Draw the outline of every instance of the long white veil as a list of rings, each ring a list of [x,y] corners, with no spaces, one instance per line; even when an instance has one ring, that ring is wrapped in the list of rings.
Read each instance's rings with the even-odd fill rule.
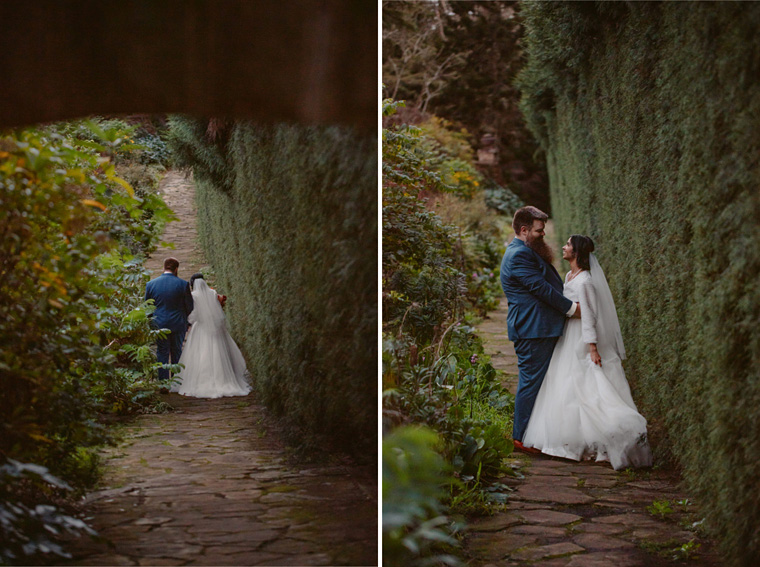
[[[592,282],[596,292],[599,311],[597,323],[598,327],[598,339],[600,343],[605,344],[616,351],[620,359],[625,359],[626,355],[615,305],[609,286],[603,271],[594,253],[590,254],[590,270]]]
[[[180,360],[184,367],[180,375],[180,380],[171,390],[183,395],[203,398],[217,398],[227,396],[245,396],[252,390],[248,382],[245,359],[226,329],[224,313],[217,299],[217,293],[201,278],[194,280],[192,292],[194,307],[188,319],[192,324]]]
[[[192,294],[194,302],[193,312],[191,312],[191,318],[201,324],[209,324],[216,328],[224,324],[225,316],[223,311],[217,299],[217,293],[209,287],[205,280],[199,278],[194,281],[193,286]]]

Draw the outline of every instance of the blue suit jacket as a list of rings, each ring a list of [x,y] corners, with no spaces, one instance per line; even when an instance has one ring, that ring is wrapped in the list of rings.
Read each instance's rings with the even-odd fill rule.
[[[502,260],[500,278],[503,290],[508,300],[508,313],[507,318],[508,334],[509,340],[554,337],[562,336],[567,313],[572,306],[572,301],[563,296],[563,281],[554,267],[546,262],[520,239],[514,238],[507,248]]]
[[[193,301],[189,283],[170,273],[163,273],[162,275],[148,282],[145,292],[145,300],[153,299],[156,308],[152,316],[151,325],[155,328],[166,328],[178,332],[187,329],[187,317],[193,309]]]

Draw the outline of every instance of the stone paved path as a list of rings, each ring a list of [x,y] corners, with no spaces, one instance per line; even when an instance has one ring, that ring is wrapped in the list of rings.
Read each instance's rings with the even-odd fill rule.
[[[125,428],[123,442],[107,452],[108,466],[102,489],[89,495],[87,501],[93,525],[108,543],[81,540],[74,551],[76,565],[377,565],[377,491],[376,470],[335,459],[332,463],[297,464],[288,455],[287,447],[280,441],[276,424],[267,422],[263,408],[256,406],[251,396],[205,400],[170,394],[166,398],[177,410],[168,414],[140,416]]]
[[[687,564],[697,566],[717,566],[722,564],[714,543],[698,536],[691,524],[700,519],[698,508],[678,486],[678,476],[673,470],[626,471],[616,472],[607,463],[575,462],[556,458],[515,453],[510,464],[520,466],[523,478],[505,477],[502,481],[513,489],[506,510],[491,517],[472,519],[465,540],[465,550],[469,557],[468,565],[475,567],[510,566],[571,567],[641,567],[673,565],[674,557],[685,558],[686,552],[692,554]],[[511,343],[506,336],[506,320],[507,302],[504,298],[498,310],[492,313],[478,326],[478,333],[483,339],[486,352],[491,355],[494,366],[504,372],[503,383],[512,392],[516,392],[517,374],[516,357]],[[664,513],[655,516],[646,509],[658,502]]]
[[[202,250],[198,244],[197,231],[195,223],[196,213],[194,197],[195,190],[192,178],[179,171],[169,170],[159,184],[159,193],[167,204],[179,219],[168,224],[164,234],[164,241],[174,245],[173,249],[166,246],[160,246],[145,263],[145,267],[152,271],[152,277],[156,277],[163,272],[163,260],[168,257],[175,257],[180,261],[179,276],[187,281],[192,274],[208,266],[204,259]]]
[[[508,340],[506,331],[507,301],[504,297],[496,310],[489,313],[477,327],[477,335],[482,338],[485,353],[489,355],[493,366],[502,373],[502,383],[512,394],[516,393],[518,372],[517,359],[512,342]]]
[[[82,538],[73,544],[71,565],[377,565],[377,519],[378,499],[377,470],[340,457],[327,457],[315,463],[300,462],[283,442],[277,423],[256,402],[254,395],[212,400],[186,398],[174,393],[163,397],[176,411],[157,415],[141,415],[123,427],[122,442],[105,452],[106,466],[100,489],[88,495],[83,506],[103,541]],[[192,182],[176,172],[169,172],[160,185],[164,198],[181,220],[168,225],[164,239],[177,243],[175,250],[159,250],[146,265],[155,272],[161,273],[163,257],[171,255],[181,260],[180,276],[186,278],[203,266],[203,256],[196,244]]]

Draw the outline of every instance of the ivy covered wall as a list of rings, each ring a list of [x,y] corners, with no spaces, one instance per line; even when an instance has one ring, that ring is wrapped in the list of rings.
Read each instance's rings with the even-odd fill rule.
[[[727,556],[736,564],[753,565],[760,555],[760,358],[760,42],[760,4],[735,2],[531,2],[522,5],[527,31],[528,63],[521,76],[525,117],[546,150],[556,231],[562,241],[574,232],[592,235],[616,299],[629,358],[626,367],[635,397],[652,428],[657,459],[673,459],[681,465],[688,485],[698,495],[712,532],[723,539]]]
[[[228,295],[227,314],[230,330],[245,356],[260,399],[275,412],[306,431],[329,437],[339,448],[373,460],[377,454],[377,149],[375,137],[339,127],[259,126],[244,122],[231,123],[172,117],[172,145],[179,164],[192,167],[196,184],[199,232],[205,254],[214,269],[217,289]]]

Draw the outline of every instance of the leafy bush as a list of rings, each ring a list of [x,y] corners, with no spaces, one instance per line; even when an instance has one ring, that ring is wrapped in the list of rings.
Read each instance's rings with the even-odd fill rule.
[[[511,218],[516,210],[525,204],[516,194],[507,188],[499,185],[492,180],[487,179],[484,187],[485,199],[486,205],[502,214]]]
[[[449,122],[433,116],[418,126],[421,134],[419,141],[421,153],[427,154],[428,166],[438,173],[446,190],[462,198],[470,199],[479,191],[482,180],[482,175],[473,164],[474,158],[472,147],[469,142],[466,130],[457,131],[453,130],[453,125]]]
[[[383,541],[383,564],[389,567],[432,565],[437,564],[460,565],[457,558],[443,551],[442,546],[458,546],[458,540],[454,538],[455,527],[446,515],[446,510],[441,500],[445,493],[443,487],[451,482],[450,470],[443,458],[436,451],[439,441],[436,433],[428,429],[416,427],[401,427],[384,437],[382,449],[383,506],[382,513]]]
[[[760,33],[760,5],[729,3],[535,3],[525,3],[528,64],[522,78],[526,118],[547,151],[556,233],[563,239],[573,232],[592,235],[617,304],[628,356],[626,368],[636,402],[649,421],[656,458],[677,461],[689,486],[702,503],[710,531],[724,541],[724,554],[733,564],[755,565],[760,554],[760,436],[760,332],[760,265],[758,132],[760,128],[760,84],[751,78],[760,76],[760,65],[755,44],[746,40]]]
[[[486,213],[482,190],[472,191],[481,184],[450,176],[444,164],[454,164],[459,172],[475,171],[461,166],[462,156],[468,157],[465,139],[459,134],[446,132],[446,123],[434,120],[428,129],[399,125],[383,130],[383,413],[385,428],[393,435],[392,428],[409,422],[427,425],[440,434],[440,450],[455,479],[440,498],[470,513],[487,510],[491,501],[498,500],[490,491],[495,480],[504,473],[503,460],[513,449],[508,433],[513,398],[500,384],[471,327],[465,324],[473,310],[485,311],[495,306],[501,293],[498,277],[492,270],[501,256],[499,230]],[[436,553],[428,547],[414,546],[416,562]],[[478,418],[489,411],[502,411],[505,417],[491,422]],[[384,102],[384,113],[391,116],[399,104],[389,100]],[[450,223],[444,222],[434,210],[446,215]],[[428,562],[444,561],[433,557]]]
[[[106,365],[95,373],[108,378],[92,385],[91,395],[100,402],[102,407],[113,413],[120,414],[161,412],[169,407],[158,396],[155,380],[159,366],[153,347],[157,338],[167,336],[167,329],[151,329],[148,316],[154,311],[152,301],[142,302],[145,285],[151,273],[143,267],[143,258],[113,252],[99,256],[97,260],[98,274],[114,286],[107,305],[98,311],[98,323],[101,335],[101,343],[104,347],[101,361]],[[176,373],[177,365],[168,365]]]
[[[0,466],[13,461],[31,463],[24,471],[42,471],[42,466],[80,492],[97,478],[97,456],[94,448],[109,438],[97,416],[108,408],[123,412],[113,386],[127,374],[133,380],[149,380],[157,365],[146,356],[141,366],[128,359],[128,350],[142,348],[153,338],[143,314],[148,307],[140,304],[146,275],[140,266],[142,255],[156,246],[157,230],[171,215],[161,199],[136,197],[132,187],[119,177],[108,155],[125,147],[114,142],[123,135],[97,125],[94,129],[111,142],[109,147],[72,134],[81,126],[57,125],[8,133],[0,138],[0,281],[0,384],[4,393],[0,400]],[[4,506],[13,513],[5,517],[5,529],[25,535],[32,542],[37,536],[28,531],[42,522],[54,522],[56,511],[34,504],[35,493],[28,495],[27,508],[18,510],[3,497]],[[8,495],[24,490],[12,479],[23,477],[9,473]],[[12,536],[9,549],[19,541]],[[41,484],[29,485],[39,492]]]
[[[480,278],[479,273],[491,274],[498,255],[495,235],[489,227],[471,226],[472,234],[459,227],[444,224],[439,215],[432,211],[421,196],[453,192],[461,197],[473,197],[467,192],[460,191],[446,181],[446,175],[440,169],[447,151],[439,142],[423,134],[423,129],[402,125],[383,130],[383,317],[386,327],[400,326],[401,330],[415,337],[421,345],[437,342],[454,322],[463,319],[466,307],[476,307],[484,311],[491,307],[499,293],[498,278]],[[392,115],[399,103],[387,99],[384,103],[384,115]],[[434,122],[436,135],[445,140],[441,130],[443,123]],[[467,154],[456,144],[451,150],[453,154]],[[453,137],[457,144],[462,144],[462,139]]]
[[[0,563],[9,565],[18,563],[28,556],[37,556],[43,554],[50,554],[67,558],[71,557],[56,541],[56,537],[66,534],[80,535],[82,533],[97,535],[85,522],[61,511],[58,507],[48,504],[31,504],[21,501],[18,492],[13,490],[22,484],[36,487],[35,492],[66,491],[72,490],[68,484],[49,473],[47,469],[38,465],[27,464],[10,459],[0,466],[0,540]]]
[[[152,134],[148,132],[137,134],[136,143],[142,147],[142,151],[139,154],[138,159],[139,163],[146,165],[157,164],[167,167],[171,161],[171,154],[167,143],[159,134]]]
[[[490,362],[478,360],[478,355],[469,354],[483,349],[466,328],[454,332],[469,337],[464,350],[453,349],[445,357],[423,354],[414,366],[404,360],[404,352],[389,338],[384,341],[385,360],[395,359],[394,364],[400,364],[400,374],[395,378],[397,386],[386,389],[384,409],[413,422],[426,424],[442,434],[443,454],[451,464],[457,477],[467,482],[475,480],[493,481],[504,471],[502,461],[513,450],[508,435],[508,422],[490,422],[474,418],[475,407],[482,413],[482,406],[489,406],[508,415],[513,406],[513,397],[499,384],[496,372]]]

